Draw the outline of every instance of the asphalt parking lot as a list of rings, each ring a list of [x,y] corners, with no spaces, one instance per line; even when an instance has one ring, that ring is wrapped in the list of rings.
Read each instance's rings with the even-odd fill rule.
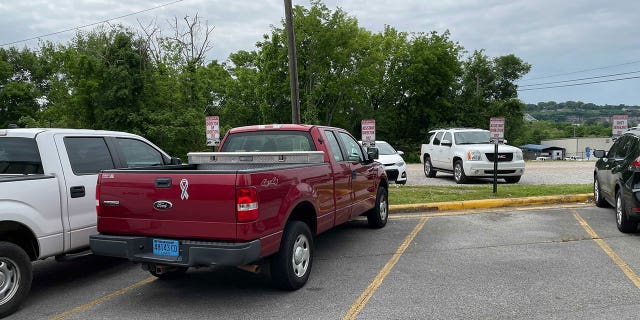
[[[169,281],[157,280],[130,262],[91,256],[63,263],[50,259],[36,263],[32,293],[20,310],[8,319],[329,319],[636,319],[640,308],[640,234],[622,234],[616,229],[613,210],[598,208],[590,204],[573,204],[563,206],[529,207],[482,210],[424,212],[407,214],[392,214],[387,227],[379,230],[368,229],[364,220],[353,221],[319,236],[316,240],[315,259],[311,276],[306,286],[295,292],[273,290],[265,277],[234,268],[190,270],[183,278]]]

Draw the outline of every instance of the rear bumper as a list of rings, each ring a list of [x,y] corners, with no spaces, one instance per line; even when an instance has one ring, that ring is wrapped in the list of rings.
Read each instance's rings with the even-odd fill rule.
[[[180,241],[179,253],[178,257],[159,256],[153,254],[153,239],[158,237],[132,236],[116,236],[99,234],[90,236],[90,247],[94,254],[99,255],[124,258],[134,262],[141,262],[183,267],[223,265],[221,266],[238,266],[257,261],[260,257],[260,240],[243,243],[230,243],[186,240],[173,239]]]

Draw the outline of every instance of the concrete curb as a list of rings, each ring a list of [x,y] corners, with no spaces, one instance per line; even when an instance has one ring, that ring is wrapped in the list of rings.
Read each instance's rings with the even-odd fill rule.
[[[475,200],[444,202],[398,205],[390,205],[389,208],[390,213],[425,211],[458,210],[485,208],[491,208],[517,206],[527,206],[549,204],[554,204],[593,201],[593,194],[580,194],[553,196],[546,196],[518,198],[496,199]]]

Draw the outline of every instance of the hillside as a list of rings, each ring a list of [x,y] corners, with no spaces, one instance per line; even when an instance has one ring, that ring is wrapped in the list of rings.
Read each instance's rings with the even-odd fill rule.
[[[640,123],[640,106],[614,105],[598,105],[591,103],[587,103],[572,101],[557,103],[553,101],[549,102],[541,102],[537,104],[526,104],[526,113],[538,120],[552,120],[557,122],[576,123],[584,124],[585,123],[610,123],[613,115],[629,115],[629,126],[634,126]]]

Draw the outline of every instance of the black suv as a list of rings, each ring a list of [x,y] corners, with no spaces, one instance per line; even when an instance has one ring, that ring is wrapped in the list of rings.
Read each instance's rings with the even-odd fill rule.
[[[625,233],[636,232],[640,218],[640,130],[633,129],[626,132],[616,140],[607,154],[604,150],[594,150],[594,156],[599,158],[595,165],[594,178],[594,200],[598,207],[614,206],[616,213],[616,223],[619,230]]]

